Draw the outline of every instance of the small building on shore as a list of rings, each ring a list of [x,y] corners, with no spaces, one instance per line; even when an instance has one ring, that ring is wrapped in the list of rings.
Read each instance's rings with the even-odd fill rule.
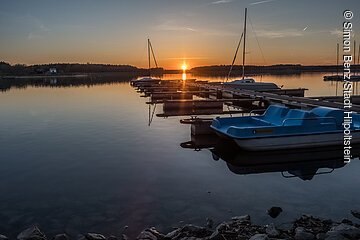
[[[55,68],[49,68],[49,73],[52,74],[57,74],[57,69]]]

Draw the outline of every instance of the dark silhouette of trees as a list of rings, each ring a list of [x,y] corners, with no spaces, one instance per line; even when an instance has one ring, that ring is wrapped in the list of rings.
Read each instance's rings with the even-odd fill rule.
[[[130,73],[147,74],[148,69],[139,68],[129,65],[122,65],[100,64],[94,64],[86,63],[88,64],[70,63],[58,63],[50,64],[34,65],[28,66],[21,64],[11,65],[6,62],[0,62],[0,75],[12,75],[16,76],[23,75],[42,75],[50,74],[49,70],[55,67],[57,74],[68,74],[91,73],[98,73],[113,72]],[[163,68],[154,68],[150,71],[155,74],[162,74],[164,70]]]

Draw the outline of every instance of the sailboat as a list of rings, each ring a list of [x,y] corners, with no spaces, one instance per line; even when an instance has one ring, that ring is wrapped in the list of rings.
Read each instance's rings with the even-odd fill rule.
[[[147,43],[148,61],[148,76],[144,77],[134,80],[131,81],[132,84],[138,84],[143,82],[146,83],[158,83],[162,80],[160,79],[151,77],[151,55],[152,55],[156,68],[158,68],[157,62],[155,56],[152,45],[150,39],[147,39]]]
[[[242,74],[242,79],[234,80],[229,82],[225,82],[224,85],[230,85],[237,88],[251,90],[277,90],[281,88],[274,83],[261,82],[257,82],[252,78],[245,78],[245,59],[246,53],[245,55],[246,47],[246,38],[247,16],[247,8],[245,8],[245,12],[244,29],[237,47],[233,61],[227,77],[227,81],[228,79],[235,62],[236,58],[241,42],[242,38],[243,40],[243,53]]]
[[[341,73],[341,75],[339,75],[339,44],[337,44],[337,56],[336,71],[336,75],[325,75],[323,78],[324,81],[344,81],[344,77]],[[360,75],[354,74],[352,76],[351,74],[349,81],[355,82],[360,81]],[[354,66],[356,63],[356,43],[354,40]],[[359,50],[357,64],[359,65],[360,48],[360,44],[359,46]]]

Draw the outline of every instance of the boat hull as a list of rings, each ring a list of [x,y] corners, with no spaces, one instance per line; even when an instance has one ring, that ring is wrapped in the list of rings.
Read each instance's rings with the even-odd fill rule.
[[[342,131],[337,133],[327,133],[304,135],[286,136],[259,138],[250,138],[246,139],[236,138],[234,140],[237,144],[240,147],[247,150],[274,150],[287,149],[306,148],[310,148],[323,147],[330,146],[343,145],[343,135]],[[354,131],[352,134],[352,143],[355,144],[360,143],[360,131]]]

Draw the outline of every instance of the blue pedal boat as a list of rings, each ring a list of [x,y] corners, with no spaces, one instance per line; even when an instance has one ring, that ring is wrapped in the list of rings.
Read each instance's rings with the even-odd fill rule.
[[[317,107],[309,111],[296,109],[290,109],[286,107],[278,105],[270,105],[263,115],[238,117],[216,118],[212,121],[211,127],[219,136],[233,139],[241,148],[249,150],[272,150],[290,148],[298,148],[319,147],[335,145],[343,145],[344,139],[344,130],[343,126],[344,116],[344,110],[325,107]],[[352,138],[351,143],[355,144],[360,142],[360,114],[352,114],[351,132]]]

